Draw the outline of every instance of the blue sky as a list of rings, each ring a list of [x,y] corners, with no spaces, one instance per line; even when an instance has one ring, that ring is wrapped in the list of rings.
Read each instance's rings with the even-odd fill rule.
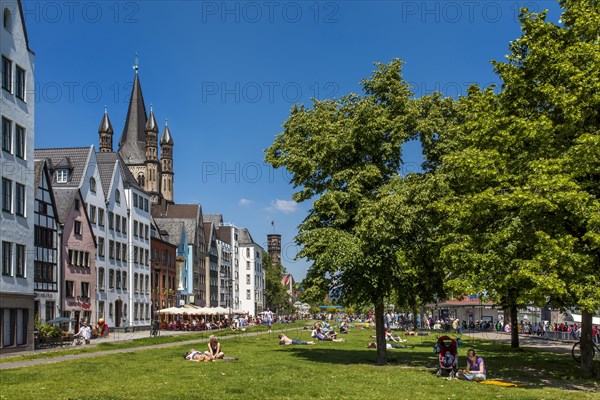
[[[405,61],[404,76],[417,96],[437,90],[453,98],[463,93],[471,82],[486,86],[497,81],[489,62],[504,59],[510,41],[519,36],[518,9],[523,6],[535,10],[550,8],[549,20],[558,22],[560,11],[555,1],[153,1],[22,1],[32,50],[36,53],[36,71],[35,148],[85,146],[98,143],[97,130],[106,104],[115,132],[115,149],[122,131],[134,74],[132,67],[138,52],[140,78],[147,108],[151,103],[162,133],[166,118],[174,140],[175,200],[179,203],[200,202],[205,213],[222,213],[226,222],[249,228],[255,240],[266,248],[266,234],[274,232],[282,235],[283,265],[299,280],[304,278],[309,263],[294,259],[297,249],[293,239],[311,204],[296,204],[291,201],[293,191],[285,171],[273,170],[264,163],[264,149],[270,146],[294,103],[309,103],[312,96],[321,99],[360,91],[359,81],[372,74],[374,62],[388,62],[396,57]],[[421,160],[419,147],[411,143],[405,147],[406,171],[416,171]]]

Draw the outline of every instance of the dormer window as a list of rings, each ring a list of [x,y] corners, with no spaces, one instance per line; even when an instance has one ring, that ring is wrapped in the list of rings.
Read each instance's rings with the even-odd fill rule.
[[[66,183],[68,182],[69,174],[69,170],[67,169],[58,169],[56,172],[56,182],[59,183]]]
[[[91,177],[90,177],[89,181],[90,189],[91,192],[96,193],[96,182],[95,178]]]
[[[115,200],[116,204],[120,204],[121,201],[120,196],[120,192],[121,191],[117,190],[115,192]]]
[[[4,28],[10,32],[12,31],[12,16],[10,10],[6,7],[3,12],[3,24]]]

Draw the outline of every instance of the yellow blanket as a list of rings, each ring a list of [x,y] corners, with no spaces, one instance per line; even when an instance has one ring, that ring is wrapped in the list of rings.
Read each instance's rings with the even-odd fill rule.
[[[497,380],[487,380],[485,381],[481,381],[478,383],[484,384],[495,385],[499,386],[510,387],[523,386],[523,384],[519,384],[510,382],[506,382]]]

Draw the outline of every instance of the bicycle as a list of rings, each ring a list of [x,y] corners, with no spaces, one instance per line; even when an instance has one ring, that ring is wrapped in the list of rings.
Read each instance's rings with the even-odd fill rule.
[[[578,341],[573,345],[572,350],[572,356],[576,363],[580,363],[581,359],[581,341]],[[594,360],[598,359],[600,362],[600,345],[592,341],[592,359]]]

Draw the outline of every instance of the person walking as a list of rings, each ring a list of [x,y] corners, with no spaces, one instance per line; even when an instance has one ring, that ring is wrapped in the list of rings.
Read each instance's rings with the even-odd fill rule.
[[[78,332],[75,336],[78,337],[82,338],[85,342],[85,344],[90,344],[92,333],[91,327],[88,324],[86,320],[84,320]]]

